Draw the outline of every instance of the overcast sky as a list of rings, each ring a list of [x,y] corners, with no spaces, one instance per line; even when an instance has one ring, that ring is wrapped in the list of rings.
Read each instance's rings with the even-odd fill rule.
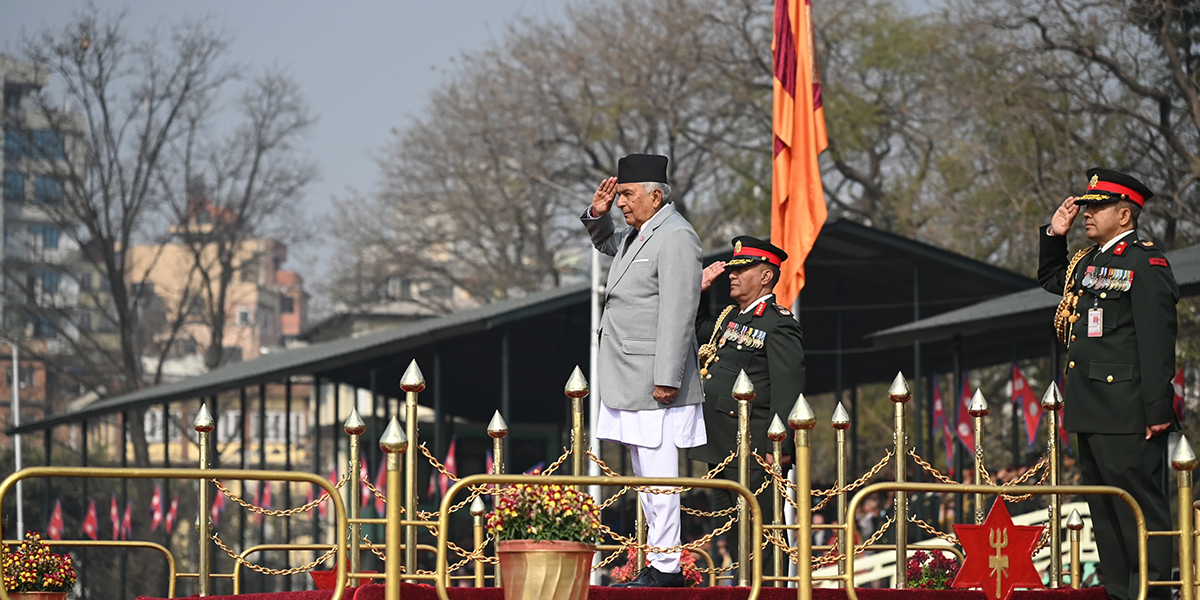
[[[498,38],[511,18],[524,14],[558,14],[569,0],[375,0],[342,2],[306,0],[205,0],[197,3],[174,0],[95,0],[99,8],[116,12],[128,8],[127,24],[137,33],[157,23],[172,23],[185,16],[214,18],[236,36],[229,58],[254,66],[268,66],[277,61],[291,71],[303,87],[319,122],[311,135],[311,153],[321,167],[321,177],[301,204],[314,219],[332,212],[331,197],[343,195],[348,188],[369,192],[377,182],[379,172],[371,157],[388,142],[390,128],[401,127],[422,110],[430,91],[440,83],[452,57]],[[69,20],[73,11],[87,4],[81,0],[0,0],[0,52],[19,55],[22,30],[32,33],[48,26],[58,28]],[[304,248],[297,248],[290,265],[308,278],[310,290],[319,274],[312,266],[312,257],[326,255],[330,249],[318,239]]]

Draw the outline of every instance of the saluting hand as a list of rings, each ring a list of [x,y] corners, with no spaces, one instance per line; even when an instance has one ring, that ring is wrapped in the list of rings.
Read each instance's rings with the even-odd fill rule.
[[[1053,234],[1060,236],[1066,235],[1080,211],[1080,207],[1074,203],[1078,199],[1074,197],[1068,197],[1056,211],[1053,216],[1050,227]]]
[[[616,198],[617,188],[617,177],[611,177],[601,181],[593,197],[592,210],[594,214],[598,217],[607,213]]]
[[[703,292],[708,290],[717,277],[721,275],[724,271],[726,262],[722,261],[717,261],[704,268],[702,272],[701,291]]]

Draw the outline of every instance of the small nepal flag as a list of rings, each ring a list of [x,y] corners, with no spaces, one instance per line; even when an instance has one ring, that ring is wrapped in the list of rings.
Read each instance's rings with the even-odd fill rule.
[[[217,528],[219,520],[219,516],[225,508],[225,496],[222,492],[215,495],[210,512],[210,519],[214,530]]]
[[[115,541],[119,540],[120,528],[120,518],[118,505],[114,492],[111,496],[110,515],[112,526],[112,540]]]
[[[371,491],[369,486],[370,478],[366,460],[360,460],[360,498],[361,504],[360,508],[366,508],[369,503],[369,499],[371,495]]]
[[[165,518],[165,530],[168,534],[172,532],[177,518],[179,497],[177,492],[173,497]]]
[[[336,469],[330,471],[328,478],[329,482],[333,485],[336,486],[338,482],[338,477]],[[318,513],[321,518],[325,518],[327,511],[326,502],[321,502],[318,506]],[[327,494],[326,492],[322,491],[321,497],[324,498]]]
[[[151,530],[156,531],[161,524],[163,519],[162,495],[161,484],[156,484],[154,493],[151,500]]]
[[[127,499],[127,502],[122,519],[121,531],[123,539],[128,540],[132,533],[132,501]]]
[[[381,460],[375,482],[375,486],[381,495],[386,496],[387,480],[386,462]],[[383,516],[385,512],[385,503],[382,497],[375,497],[374,504],[377,515]]]
[[[973,396],[970,386],[969,380],[964,373],[963,383],[963,387],[957,412],[956,434],[959,440],[972,456],[974,455],[974,434],[968,409]]]
[[[773,156],[771,242],[786,252],[791,259],[784,263],[775,292],[781,304],[791,307],[805,283],[804,262],[827,218],[827,210],[817,156],[828,146],[820,81],[814,49],[814,33],[811,0],[775,0],[774,30],[772,44],[773,76]]]
[[[89,499],[89,503],[86,515],[82,525],[83,532],[88,538],[94,541],[98,539],[98,521],[95,504],[94,500]]]
[[[457,477],[456,444],[456,437],[453,437],[447,450],[446,458],[444,466],[446,473],[450,474],[440,476],[440,487],[441,497],[445,497],[450,486],[451,476]]]
[[[948,470],[953,468],[954,445],[952,429],[944,406],[939,383],[935,377],[933,388],[933,394],[934,428],[933,435],[936,437],[940,433],[942,437],[943,444],[945,449],[946,463]]]
[[[57,540],[61,540],[64,527],[61,503],[61,500],[56,500],[55,505],[47,529],[47,534],[50,539]]]
[[[1023,374],[1015,364],[1013,368],[1012,391],[1013,408],[1021,410],[1025,425],[1029,447],[1036,445],[1038,431],[1042,417],[1042,409],[1039,400],[1032,390]]]
[[[1177,419],[1182,423],[1185,416],[1185,369],[1181,367],[1173,380],[1174,395],[1173,404]]]

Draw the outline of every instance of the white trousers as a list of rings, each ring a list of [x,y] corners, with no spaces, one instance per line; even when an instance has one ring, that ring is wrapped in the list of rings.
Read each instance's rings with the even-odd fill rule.
[[[676,494],[655,494],[639,491],[640,502],[646,517],[648,528],[647,545],[663,548],[680,545],[680,496]],[[653,448],[629,445],[633,470],[636,477],[678,477],[679,450],[672,435],[662,435],[660,444]],[[676,573],[680,571],[680,553],[648,553],[647,558],[649,565],[664,573]]]

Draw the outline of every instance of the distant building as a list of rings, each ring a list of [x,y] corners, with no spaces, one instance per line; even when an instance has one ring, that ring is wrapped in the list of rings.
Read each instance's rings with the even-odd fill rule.
[[[63,176],[69,161],[77,161],[81,156],[77,137],[68,133],[83,131],[83,117],[63,111],[47,114],[36,104],[38,92],[51,82],[46,68],[0,54],[0,84],[2,88],[0,164],[3,168],[3,209],[0,213],[3,235],[3,250],[0,254],[0,270],[3,274],[3,292],[0,296],[0,330],[6,338],[23,340],[23,344],[41,354],[53,353],[63,340],[77,334],[73,318],[79,302],[79,286],[73,272],[81,253],[75,237],[61,210],[67,190]],[[22,359],[19,373],[25,419],[45,413],[47,396],[47,371],[42,363]],[[0,346],[0,362],[7,374],[0,389],[4,421],[9,422],[12,372],[11,355],[8,343]]]
[[[210,298],[218,297],[216,282],[221,281],[220,263],[214,259],[218,243],[205,244],[204,234],[212,231],[222,216],[206,202],[197,200],[187,222],[170,228],[175,238],[163,245],[133,246],[128,253],[129,273],[137,275],[141,281],[129,282],[130,288],[161,299],[165,308],[165,323],[174,323],[184,310],[184,324],[174,339],[168,359],[181,359],[181,363],[172,366],[178,376],[185,375],[178,370],[191,363],[190,356],[204,353],[214,341],[208,319]],[[287,258],[287,247],[271,237],[242,241],[233,253],[232,273],[224,304],[226,318],[223,333],[223,363],[249,360],[284,346],[286,341],[299,335],[306,325],[308,297],[303,288],[303,277],[282,267]],[[188,243],[199,243],[202,262],[209,270],[207,280],[213,282],[211,290],[204,289],[203,278],[193,271],[196,260],[193,247]],[[158,331],[154,364],[162,351],[169,331]]]

